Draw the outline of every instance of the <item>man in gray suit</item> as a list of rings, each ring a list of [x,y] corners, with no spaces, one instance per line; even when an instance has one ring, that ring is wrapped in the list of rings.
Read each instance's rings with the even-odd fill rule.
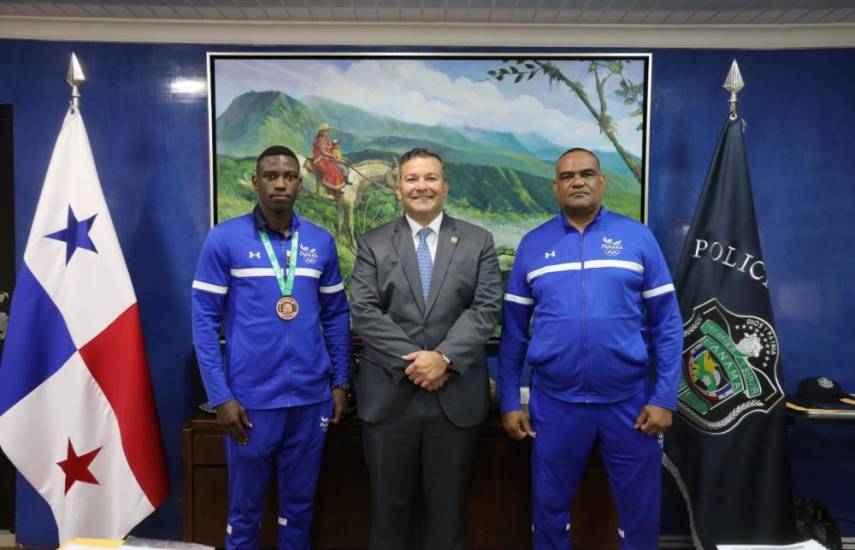
[[[479,427],[489,408],[489,388],[484,345],[500,316],[502,284],[491,233],[443,213],[442,204],[449,191],[440,156],[424,149],[413,149],[401,157],[399,184],[395,193],[404,206],[407,215],[368,232],[360,239],[351,284],[351,309],[354,329],[365,341],[357,387],[359,415],[363,421],[363,443],[372,492],[371,550],[412,550],[413,510],[420,489],[424,498],[423,547],[429,550],[465,549],[465,494]]]

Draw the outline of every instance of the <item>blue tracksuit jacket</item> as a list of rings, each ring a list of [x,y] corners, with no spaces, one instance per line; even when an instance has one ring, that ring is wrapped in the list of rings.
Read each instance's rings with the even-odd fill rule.
[[[502,413],[520,408],[519,386],[524,360],[532,369],[532,389],[566,402],[583,403],[613,403],[647,392],[650,403],[673,410],[676,406],[682,343],[682,326],[677,299],[667,265],[654,238],[646,226],[636,221],[603,208],[582,234],[570,225],[562,213],[531,231],[520,242],[505,296],[500,355],[500,386]],[[652,348],[656,370],[651,374],[648,347]]]
[[[350,349],[349,314],[334,241],[326,230],[294,214],[291,235],[298,231],[299,246],[293,295],[300,305],[296,319],[284,321],[277,316],[274,305],[282,295],[258,232],[265,224],[257,206],[254,212],[222,223],[211,229],[203,245],[192,290],[193,337],[202,376],[211,406],[217,406],[235,397],[246,409],[268,409],[306,405],[330,399],[330,387],[349,381]],[[272,246],[281,267],[285,270],[292,239],[268,230]],[[219,333],[220,325],[224,328],[226,344],[225,358],[221,350]]]

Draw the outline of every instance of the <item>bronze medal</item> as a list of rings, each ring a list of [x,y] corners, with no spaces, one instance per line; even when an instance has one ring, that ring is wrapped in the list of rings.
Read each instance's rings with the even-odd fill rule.
[[[282,319],[287,321],[293,319],[297,316],[299,309],[298,303],[292,296],[284,296],[278,300],[276,304],[276,311],[278,316]]]

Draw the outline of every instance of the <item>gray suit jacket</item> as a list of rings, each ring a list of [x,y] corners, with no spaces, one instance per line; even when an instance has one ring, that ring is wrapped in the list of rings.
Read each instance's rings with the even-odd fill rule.
[[[400,357],[417,350],[437,350],[452,359],[451,377],[437,393],[444,412],[450,421],[461,427],[471,426],[483,421],[489,407],[489,393],[485,343],[499,319],[501,308],[502,282],[491,233],[483,229],[445,215],[441,225],[427,303],[423,297],[414,245],[409,225],[404,217],[370,231],[359,239],[357,255],[351,281],[351,310],[354,329],[364,342],[357,388],[357,401],[360,418],[369,422],[379,422],[401,415],[415,391],[423,391],[410,382],[404,372],[408,363]]]

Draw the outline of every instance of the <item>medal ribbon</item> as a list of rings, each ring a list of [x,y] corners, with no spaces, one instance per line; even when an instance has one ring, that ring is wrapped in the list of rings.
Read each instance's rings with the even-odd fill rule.
[[[259,228],[259,234],[269,259],[282,294],[286,297],[291,295],[293,287],[296,269],[298,244],[298,232],[294,232],[290,250],[290,260],[288,263],[287,278],[283,276],[283,271],[274,252],[269,236],[265,230]]]

